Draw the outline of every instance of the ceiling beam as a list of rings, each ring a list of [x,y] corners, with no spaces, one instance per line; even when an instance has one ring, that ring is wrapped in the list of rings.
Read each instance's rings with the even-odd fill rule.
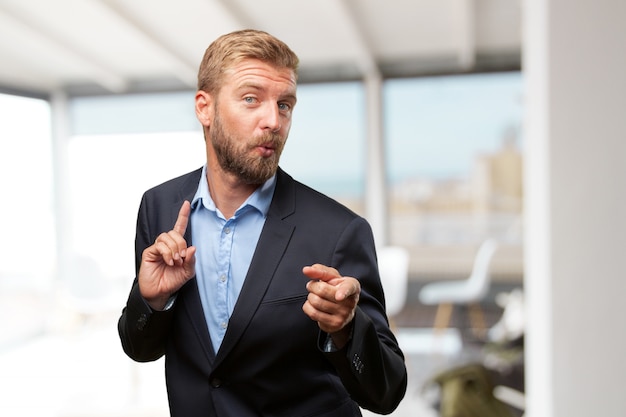
[[[0,2],[0,9],[5,13],[7,18],[11,18],[17,23],[22,26],[24,31],[29,32],[43,44],[49,44],[54,48],[71,57],[89,69],[90,72],[94,74],[93,81],[109,91],[114,92],[121,92],[125,91],[127,85],[125,80],[105,63],[100,61],[91,51],[80,47],[69,39],[51,30],[45,28],[49,27],[34,14],[30,13],[28,9],[17,6],[13,3],[5,2]]]
[[[197,72],[196,65],[185,58],[175,47],[170,45],[169,40],[161,36],[155,31],[151,29],[140,20],[134,16],[117,2],[110,0],[91,0],[100,3],[104,6],[127,26],[131,27],[142,36],[164,55],[168,58],[175,70],[173,75],[187,86],[195,88],[197,84]]]
[[[365,35],[365,31],[361,27],[355,16],[355,14],[347,0],[336,0],[337,11],[349,32],[352,42],[357,53],[356,57],[357,59],[356,64],[362,73],[364,77],[368,77],[372,76],[377,77],[381,76],[375,57]]]
[[[216,0],[222,6],[223,10],[231,16],[232,20],[236,22],[242,28],[254,28],[258,26],[254,22],[247,13],[244,12],[241,8],[237,6],[236,2],[231,1],[227,0]]]
[[[459,41],[459,64],[462,70],[468,70],[474,67],[476,60],[476,4],[475,0],[462,0],[457,3],[460,9],[461,21],[461,27],[459,31],[460,38]]]

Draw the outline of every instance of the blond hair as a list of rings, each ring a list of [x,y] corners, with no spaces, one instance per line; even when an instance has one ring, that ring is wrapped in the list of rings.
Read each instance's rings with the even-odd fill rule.
[[[299,61],[297,55],[283,42],[271,35],[263,31],[247,29],[225,34],[216,39],[206,50],[198,71],[198,89],[214,94],[218,92],[225,72],[243,59],[257,59],[278,67],[292,69],[296,77]]]

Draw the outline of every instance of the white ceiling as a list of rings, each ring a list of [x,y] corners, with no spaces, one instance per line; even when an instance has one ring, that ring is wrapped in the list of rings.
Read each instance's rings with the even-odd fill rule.
[[[519,0],[196,0],[0,0],[0,91],[39,95],[63,90],[70,94],[93,94],[194,88],[197,66],[207,45],[219,35],[234,30],[249,27],[265,30],[287,42],[301,58],[300,82],[357,79],[370,72],[388,77],[457,72],[519,69],[521,45],[521,13]]]

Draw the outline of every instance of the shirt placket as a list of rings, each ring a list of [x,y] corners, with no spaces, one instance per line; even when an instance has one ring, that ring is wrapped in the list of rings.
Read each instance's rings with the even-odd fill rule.
[[[228,295],[229,293],[228,289],[230,280],[230,261],[232,252],[235,221],[232,219],[225,223],[221,230],[220,239],[217,274],[217,291],[218,321],[222,339],[228,327],[228,321],[230,316]]]

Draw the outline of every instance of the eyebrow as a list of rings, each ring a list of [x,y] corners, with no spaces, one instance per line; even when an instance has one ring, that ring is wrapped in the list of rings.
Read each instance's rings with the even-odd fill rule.
[[[289,100],[293,101],[294,105],[297,101],[297,98],[295,94],[288,94],[282,97],[283,100]]]
[[[244,81],[244,82],[237,86],[236,89],[237,90],[251,89],[258,90],[260,91],[265,89],[263,86],[258,83],[251,81]],[[292,100],[294,103],[298,101],[297,100],[296,94],[290,93],[286,93],[288,94],[281,95],[280,98],[282,100]]]

